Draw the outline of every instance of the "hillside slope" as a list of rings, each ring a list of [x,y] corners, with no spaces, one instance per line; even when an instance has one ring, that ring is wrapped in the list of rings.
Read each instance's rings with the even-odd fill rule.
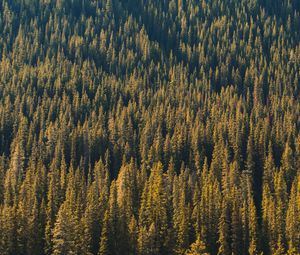
[[[39,0],[0,0],[0,255],[141,254],[190,254],[300,254],[300,13],[300,2],[295,0]]]

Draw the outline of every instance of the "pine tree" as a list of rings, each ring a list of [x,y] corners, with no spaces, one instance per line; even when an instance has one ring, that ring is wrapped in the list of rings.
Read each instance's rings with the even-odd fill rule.
[[[275,255],[282,255],[286,254],[285,249],[283,244],[281,235],[280,234],[277,242],[276,250],[272,253]]]
[[[81,248],[80,245],[81,236],[82,234],[80,222],[81,212],[81,205],[82,201],[80,199],[82,188],[81,184],[82,180],[78,170],[71,170],[68,175],[66,198],[64,202],[60,207],[57,215],[52,234],[53,254],[75,254],[79,253]]]
[[[7,255],[16,254],[18,252],[16,243],[17,244],[18,244],[17,239],[17,222],[16,207],[14,206],[12,207],[5,205],[1,207],[0,212],[0,230],[1,228],[0,237],[0,241],[1,243],[0,248],[1,254]]]
[[[53,236],[52,229],[53,229],[56,215],[59,209],[60,204],[59,197],[59,181],[58,172],[57,171],[49,173],[48,182],[47,204],[46,211],[46,220],[45,237],[46,241],[45,252],[47,254],[51,254],[52,252],[52,234]]]
[[[128,228],[129,232],[129,253],[134,255],[137,254],[138,254],[138,244],[137,240],[138,236],[138,229],[137,222],[134,217],[133,215],[132,217],[129,224]]]
[[[157,163],[151,170],[151,173],[148,181],[143,191],[141,208],[139,213],[140,217],[139,221],[141,225],[140,228],[143,229],[145,228],[152,231],[151,233],[151,237],[154,243],[152,244],[155,246],[150,249],[159,252],[166,250],[165,244],[167,236],[168,219],[167,218],[167,200],[165,196],[165,190],[163,182],[162,173],[163,175],[161,163]],[[145,247],[146,251],[148,249],[145,245],[140,243],[139,247]],[[144,242],[144,238],[139,238],[140,242]],[[138,234],[142,236],[142,233]],[[141,251],[142,254],[145,251]]]
[[[253,138],[254,137],[250,136],[247,143],[247,152],[246,169],[247,173],[252,175],[253,176],[255,172],[254,150],[253,145]]]
[[[223,255],[231,254],[231,244],[229,239],[230,237],[230,213],[228,205],[226,201],[222,201],[222,207],[221,216],[219,222],[219,238],[218,243],[219,241],[219,247],[218,254]]]
[[[273,186],[272,183],[274,175],[276,168],[275,170],[275,165],[274,161],[273,156],[272,144],[270,142],[268,148],[268,153],[264,163],[263,181],[265,183],[267,183],[270,188]]]
[[[105,214],[101,235],[100,243],[99,247],[99,251],[98,255],[104,255],[109,254],[108,240],[109,222],[109,214],[107,209],[107,212]]]
[[[298,177],[294,180],[293,185],[291,191],[290,199],[288,205],[286,220],[286,234],[289,248],[288,251],[289,254],[296,254],[300,252],[300,241],[299,237],[300,227],[300,178],[298,174]]]
[[[230,222],[231,228],[231,246],[232,254],[239,254],[239,253],[242,249],[242,222],[240,210],[240,199],[238,195],[239,190],[235,189],[232,191],[233,203],[232,201],[231,224]]]
[[[256,209],[253,198],[252,199],[251,193],[248,199],[249,213],[249,239],[250,241],[249,248],[248,250],[250,255],[257,255],[259,254],[258,241],[258,233],[257,216]]]
[[[88,187],[87,196],[87,204],[83,219],[84,231],[84,236],[82,242],[85,247],[87,253],[92,252],[90,253],[94,254],[98,251],[99,247],[99,240],[100,238],[102,218],[100,205],[99,200],[99,191],[97,186],[95,182],[94,182]]]
[[[10,165],[9,169],[6,174],[4,186],[5,189],[4,198],[6,204],[11,205],[16,202],[19,187],[23,179],[24,164],[25,158],[24,150],[22,146],[22,143],[16,142],[15,148],[14,149],[12,153],[12,157],[10,161]]]
[[[0,204],[3,204],[4,200],[4,182],[6,170],[5,156],[4,155],[0,157]]]
[[[288,190],[290,190],[292,183],[293,178],[294,180],[295,172],[295,164],[293,154],[293,152],[288,143],[286,143],[284,151],[282,157],[281,163],[281,167],[284,172],[285,178],[287,184]]]
[[[53,254],[57,255],[60,254],[77,254],[76,234],[76,221],[74,216],[72,212],[69,212],[67,208],[67,204],[64,203],[61,207],[58,213],[57,219],[53,230]]]
[[[195,242],[190,245],[190,249],[185,252],[185,255],[208,255],[211,253],[207,252],[207,249],[205,245],[201,240],[199,237],[198,237]]]
[[[275,190],[276,216],[276,228],[277,241],[280,237],[282,243],[285,241],[285,221],[287,206],[288,197],[287,192],[287,186],[284,178],[284,174],[282,170],[280,170],[280,172],[276,174],[275,173],[274,182]]]
[[[266,241],[262,244],[264,245],[263,250],[264,248],[265,253],[269,254],[273,246],[274,248],[274,242],[275,236],[274,238],[275,217],[275,205],[273,197],[271,196],[271,192],[269,186],[265,183],[263,187],[262,208],[262,223],[263,227],[262,230],[262,234],[266,239]]]
[[[179,199],[177,207],[174,208],[174,220],[173,218],[174,229],[176,229],[177,235],[176,248],[176,252],[177,254],[181,254],[188,248],[189,240],[189,215],[190,213],[189,206],[186,202],[185,194],[184,190],[179,193]]]

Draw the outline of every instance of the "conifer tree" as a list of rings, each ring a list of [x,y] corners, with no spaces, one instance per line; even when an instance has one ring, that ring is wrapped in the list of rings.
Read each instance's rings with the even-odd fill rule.
[[[57,255],[60,254],[77,254],[78,252],[77,247],[76,232],[77,234],[76,225],[76,220],[72,212],[68,211],[67,205],[65,202],[61,207],[58,213],[57,219],[53,230],[53,254]]]
[[[11,205],[14,203],[16,203],[18,191],[19,188],[23,178],[24,165],[25,157],[24,150],[22,146],[22,143],[17,142],[13,151],[9,169],[6,173],[5,182],[4,184],[5,188],[4,199],[6,204]]]
[[[195,242],[190,245],[190,249],[185,252],[185,255],[208,255],[211,254],[207,252],[207,249],[205,245],[201,240],[199,237],[198,237]]]
[[[161,163],[157,163],[151,170],[151,174],[143,192],[140,213],[139,212],[140,217],[139,221],[141,225],[140,226],[141,229],[147,229],[151,234],[150,238],[154,242],[150,244],[155,246],[150,249],[158,252],[162,252],[166,249],[165,244],[167,236],[168,219],[167,218],[167,200],[165,196],[165,189],[163,183],[163,171]],[[142,238],[139,238],[141,242],[146,241]],[[140,248],[144,246],[143,244],[140,244]],[[147,247],[144,249],[148,249]],[[139,234],[142,235],[142,233]]]
[[[0,0],[0,254],[9,255],[96,254],[215,254],[299,254],[299,238],[300,100],[299,71],[300,61],[300,6],[297,0],[282,1],[278,0],[221,1],[173,0],[169,1],[65,0]]]
[[[288,245],[289,248],[288,251],[289,254],[296,254],[300,252],[299,250],[300,248],[299,240],[300,220],[300,182],[299,173],[298,176],[294,181],[291,191],[290,199],[288,205],[286,220],[286,230]]]
[[[288,190],[290,189],[292,184],[292,180],[294,179],[295,173],[295,164],[293,154],[293,152],[288,143],[286,143],[284,151],[282,157],[281,163],[281,167],[284,172],[285,177],[287,184]]]
[[[218,243],[219,241],[219,247],[218,254],[222,254],[226,255],[227,254],[231,254],[231,250],[230,235],[230,215],[229,206],[226,201],[222,201],[221,216],[219,222],[219,238]]]

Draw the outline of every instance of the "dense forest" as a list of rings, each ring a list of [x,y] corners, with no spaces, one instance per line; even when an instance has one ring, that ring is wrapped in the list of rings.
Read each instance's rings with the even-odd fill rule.
[[[300,0],[0,0],[0,255],[221,255],[300,254]]]

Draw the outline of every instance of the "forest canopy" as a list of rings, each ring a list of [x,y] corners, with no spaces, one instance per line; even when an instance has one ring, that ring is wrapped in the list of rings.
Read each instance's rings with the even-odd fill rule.
[[[300,254],[300,0],[8,0],[0,0],[0,255],[229,255],[233,254],[268,255]]]

